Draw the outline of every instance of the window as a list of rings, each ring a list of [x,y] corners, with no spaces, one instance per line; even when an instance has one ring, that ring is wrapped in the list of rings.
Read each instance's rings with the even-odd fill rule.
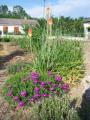
[[[14,32],[15,34],[19,34],[19,27],[14,27]]]
[[[9,27],[5,26],[3,28],[3,33],[6,34],[7,34],[8,30],[8,28]]]

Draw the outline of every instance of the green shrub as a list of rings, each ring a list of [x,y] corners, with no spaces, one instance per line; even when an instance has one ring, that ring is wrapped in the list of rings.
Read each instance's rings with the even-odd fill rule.
[[[8,37],[2,37],[4,38],[0,38],[1,40],[0,41],[3,42],[10,42],[12,40]]]
[[[64,96],[61,98],[60,98],[56,96],[53,97],[49,98],[48,98],[44,100],[40,103],[34,105],[31,111],[32,114],[31,119],[32,120],[80,120],[80,119],[76,110],[72,108],[71,109],[70,102],[66,96]]]

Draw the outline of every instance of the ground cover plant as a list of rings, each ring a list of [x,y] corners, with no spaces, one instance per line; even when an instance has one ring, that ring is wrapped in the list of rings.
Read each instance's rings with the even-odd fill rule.
[[[8,80],[6,84],[7,86],[7,88],[4,88],[4,91],[7,99],[11,104],[14,103],[12,104],[18,107],[16,108],[20,108],[26,105],[30,105],[33,102],[39,101],[40,99],[49,97],[54,95],[55,94],[61,96],[65,93],[67,93],[70,88],[69,89],[69,84],[65,83],[60,75],[56,74],[55,74],[50,71],[47,72],[47,78],[49,78],[45,81],[44,82],[41,75],[37,72],[30,72],[30,74],[28,74],[28,73],[24,71],[22,72],[18,74],[18,73],[12,77]]]

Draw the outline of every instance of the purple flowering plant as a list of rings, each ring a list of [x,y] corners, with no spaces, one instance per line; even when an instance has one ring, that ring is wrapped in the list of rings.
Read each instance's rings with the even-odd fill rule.
[[[23,77],[18,76],[17,78],[19,82],[17,84],[16,81],[16,77],[14,81],[13,79],[13,83],[12,86],[17,86],[15,90],[15,87],[11,87],[13,88],[12,92],[9,87],[8,90],[7,96],[13,99],[13,102],[17,103],[17,104],[19,108],[24,107],[24,106],[29,104],[30,103],[39,101],[37,100],[42,100],[42,98],[46,98],[53,95],[61,95],[63,92],[64,90],[64,93],[68,91],[70,87],[69,84],[63,82],[63,80],[62,76],[61,76],[57,74],[52,73],[54,72],[48,71],[47,72],[47,79],[45,82],[46,77],[44,80],[42,77],[41,75],[40,77],[40,73],[33,71],[35,72],[31,72],[26,78],[27,79],[23,78],[25,79],[19,79]],[[25,80],[25,82],[22,81]]]

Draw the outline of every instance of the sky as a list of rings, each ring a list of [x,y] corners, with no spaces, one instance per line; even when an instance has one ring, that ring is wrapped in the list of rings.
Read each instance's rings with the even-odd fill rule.
[[[52,11],[52,15],[55,16],[63,16],[67,17],[68,16],[76,18],[79,17],[90,17],[90,0],[45,0],[46,2],[45,6],[47,7],[51,7]],[[16,5],[19,5],[23,7],[27,12],[29,14],[33,17],[38,17],[36,18],[43,17],[43,10],[44,4],[44,0],[0,0],[0,5],[5,5],[3,4],[8,5],[9,9],[12,10],[12,7]]]

